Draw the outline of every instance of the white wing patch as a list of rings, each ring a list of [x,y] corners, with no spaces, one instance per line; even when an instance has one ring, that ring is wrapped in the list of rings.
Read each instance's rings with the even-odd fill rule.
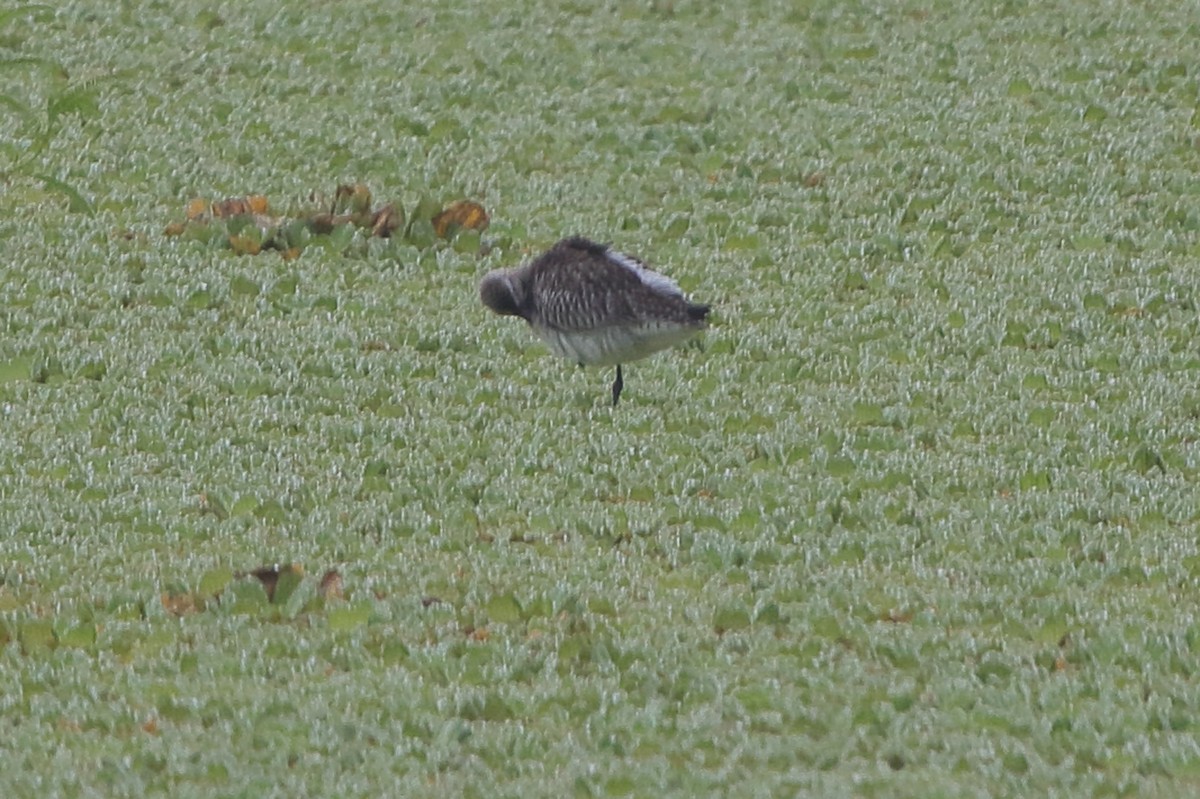
[[[682,297],[682,291],[674,281],[669,278],[650,269],[643,263],[634,257],[609,249],[605,254],[610,261],[631,271],[647,286],[657,291],[670,295]]]

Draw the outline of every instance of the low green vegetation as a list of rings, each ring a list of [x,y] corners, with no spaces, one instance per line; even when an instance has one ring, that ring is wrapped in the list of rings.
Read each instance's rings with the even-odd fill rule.
[[[1200,436],[1200,17],[1189,4],[896,2],[703,2],[197,3],[84,1],[0,8],[0,720],[0,796],[1194,796],[1200,784],[1197,459]],[[608,406],[608,374],[554,360],[522,325],[487,314],[475,295],[478,278],[577,232],[640,254],[716,310],[702,343],[628,366],[622,406]],[[344,226],[292,253],[231,247],[228,236],[166,235],[192,200],[267,195],[280,214],[322,203],[338,184],[361,183],[404,213],[403,236]],[[490,227],[439,238],[423,213],[468,198],[486,207]]]

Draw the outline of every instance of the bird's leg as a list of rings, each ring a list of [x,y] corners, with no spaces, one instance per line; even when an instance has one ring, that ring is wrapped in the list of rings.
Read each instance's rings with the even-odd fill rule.
[[[617,364],[616,378],[612,386],[613,406],[615,407],[618,403],[621,392],[623,387],[623,383],[621,365]]]

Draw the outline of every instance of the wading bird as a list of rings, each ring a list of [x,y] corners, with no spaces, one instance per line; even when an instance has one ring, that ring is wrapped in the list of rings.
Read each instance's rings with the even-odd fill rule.
[[[616,365],[616,377],[611,389],[614,407],[618,402],[623,386],[621,364],[645,357],[682,342],[706,328],[710,306],[689,302],[674,281],[649,269],[642,261],[581,237],[561,239],[551,249],[521,268],[490,272],[480,283],[481,302],[497,314],[518,316],[526,320],[537,335],[559,356],[583,365]]]

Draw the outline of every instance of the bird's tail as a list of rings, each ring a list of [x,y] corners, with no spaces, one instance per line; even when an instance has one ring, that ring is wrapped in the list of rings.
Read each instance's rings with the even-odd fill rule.
[[[711,309],[712,306],[700,304],[689,304],[687,310],[688,317],[692,320],[699,322],[705,321]]]

